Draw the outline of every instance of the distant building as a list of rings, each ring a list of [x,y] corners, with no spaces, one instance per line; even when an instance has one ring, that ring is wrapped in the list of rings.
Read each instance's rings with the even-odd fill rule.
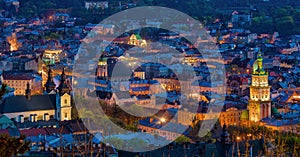
[[[141,79],[145,79],[145,71],[143,71],[141,67],[137,67],[139,68],[135,69],[133,73],[134,77],[140,78]]]
[[[217,112],[208,112],[210,111],[203,113],[204,112],[192,113],[193,112],[186,110],[188,109],[180,110],[178,112],[178,123],[182,124],[183,125],[192,125],[192,122],[195,118],[195,120],[200,121],[209,120],[218,119],[222,127],[224,124],[229,125],[239,125],[240,123],[240,118],[244,110],[236,108],[237,107],[229,107],[231,108],[224,109],[221,113]]]
[[[10,69],[9,70],[31,70],[38,71],[39,58],[38,57],[36,58],[29,58],[25,56],[20,56],[22,57],[13,58],[9,58],[7,61],[13,66],[9,66],[12,68]],[[5,69],[7,70],[9,69]]]
[[[239,23],[239,24],[243,25],[247,23],[251,24],[251,15],[246,13],[234,11],[235,12],[232,12],[231,22],[232,22],[234,26]]]
[[[115,103],[120,106],[123,106],[127,104],[131,105],[134,104],[134,100],[133,99],[129,93],[128,91],[117,91],[119,92],[114,92],[112,95],[111,99],[112,103]]]
[[[157,77],[156,77],[152,79],[155,80],[166,90],[164,91],[175,91],[180,92],[181,90],[181,88],[179,80],[174,78]]]
[[[147,48],[147,44],[146,40],[143,40],[141,36],[137,34],[132,34],[129,39],[128,44],[137,46],[145,48],[146,46]]]
[[[65,13],[57,13],[53,16],[55,16],[55,20],[58,21],[65,21],[70,18],[69,14]]]
[[[62,51],[63,50],[45,50],[44,54],[43,55],[43,61],[44,61],[46,65],[51,65],[56,63],[60,61],[60,55]]]
[[[179,124],[171,120],[173,115],[174,116],[176,114],[176,110],[172,109],[167,109],[169,110],[162,110],[158,112],[155,116],[156,117],[149,117],[139,121],[138,127],[141,131],[149,133],[154,135],[155,136],[159,136],[163,137],[167,140],[173,141],[174,140],[181,135],[182,135],[187,128],[186,126]],[[170,119],[170,122],[166,122],[169,121]]]
[[[16,95],[25,95],[26,85],[28,82],[30,86],[30,89],[33,91],[32,94],[41,94],[42,92],[42,77],[38,74],[34,72],[31,70],[26,70],[24,71],[3,71],[2,74],[1,79],[3,83],[8,85],[9,87],[14,88],[15,92],[13,93]]]
[[[142,79],[132,79],[130,80],[129,93],[132,95],[146,95],[150,94],[150,81]]]
[[[88,10],[93,9],[97,9],[102,8],[100,9],[105,9],[109,7],[108,1],[102,1],[98,2],[92,1],[88,1],[90,2],[84,2],[85,4],[85,8]]]

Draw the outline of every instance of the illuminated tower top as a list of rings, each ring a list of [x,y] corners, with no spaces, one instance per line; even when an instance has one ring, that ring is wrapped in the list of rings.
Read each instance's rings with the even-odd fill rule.
[[[107,58],[102,55],[99,60],[98,63],[97,69],[96,76],[102,78],[106,78],[108,75],[108,69],[107,62]]]
[[[259,51],[257,59],[253,65],[253,75],[268,75],[267,73],[263,68],[263,59],[260,52]]]

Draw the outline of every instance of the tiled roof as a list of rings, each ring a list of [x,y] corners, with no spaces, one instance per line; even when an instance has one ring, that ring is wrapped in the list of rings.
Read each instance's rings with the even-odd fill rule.
[[[46,131],[49,135],[54,134],[70,134],[70,130],[69,129],[65,127],[57,128],[50,127],[46,127],[45,129]]]
[[[6,98],[0,106],[0,112],[3,113],[11,113],[29,111],[48,110],[54,110],[56,107],[56,95],[32,95],[30,100],[28,100],[25,96],[19,95],[17,96],[15,96]]]
[[[149,89],[149,87],[134,87],[130,89],[133,91],[148,91]]]
[[[61,121],[59,122],[60,126],[64,126],[66,128],[72,133],[78,133],[88,131],[88,130],[85,126],[83,122],[79,120],[72,120],[70,121]]]
[[[32,129],[28,129],[20,130],[21,134],[23,134],[27,137],[32,136],[44,135],[48,135],[48,132],[44,129],[46,128],[30,128]]]
[[[14,73],[10,73],[12,74],[3,74],[3,79],[6,80],[33,80],[34,78],[31,74],[25,73],[18,74]]]

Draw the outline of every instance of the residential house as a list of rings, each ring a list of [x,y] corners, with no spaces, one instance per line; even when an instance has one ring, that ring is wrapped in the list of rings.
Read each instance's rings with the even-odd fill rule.
[[[108,5],[108,1],[85,1],[84,3],[86,4],[84,5],[87,10],[94,9],[100,9],[98,8],[104,9],[108,8],[109,4]]]
[[[30,88],[33,91],[32,94],[41,94],[42,92],[42,79],[40,75],[35,72],[31,70],[25,70],[19,71],[21,70],[17,71],[3,71],[1,77],[2,82],[15,90],[14,94],[17,95],[25,95],[26,85],[28,82],[30,86]]]

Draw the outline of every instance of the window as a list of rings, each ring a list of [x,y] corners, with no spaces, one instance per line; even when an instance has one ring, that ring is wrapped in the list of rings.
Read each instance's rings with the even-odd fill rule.
[[[65,98],[64,103],[67,104],[67,99],[66,100]]]
[[[67,113],[65,111],[65,118],[67,118]]]

